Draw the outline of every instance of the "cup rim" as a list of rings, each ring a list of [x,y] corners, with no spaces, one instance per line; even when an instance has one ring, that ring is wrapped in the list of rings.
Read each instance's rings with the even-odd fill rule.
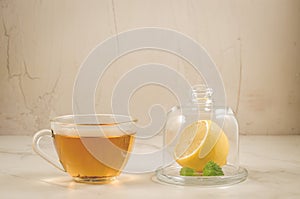
[[[69,114],[67,115],[63,115],[51,118],[49,122],[63,125],[86,126],[116,126],[121,124],[134,123],[135,123],[139,120],[128,115],[116,114]],[[97,117],[101,117],[112,118],[112,122],[94,123],[76,123],[76,121],[70,122],[64,121],[62,120],[73,119],[73,121],[75,117],[93,117],[91,116]],[[125,120],[118,121],[118,119],[113,119],[117,117],[122,118],[128,118]]]

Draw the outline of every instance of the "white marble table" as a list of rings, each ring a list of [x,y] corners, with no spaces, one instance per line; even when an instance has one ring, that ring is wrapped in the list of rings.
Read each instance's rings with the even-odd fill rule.
[[[161,184],[153,177],[154,173],[137,175],[129,174],[122,174],[113,184],[99,185],[90,185],[73,182],[69,176],[53,167],[34,153],[31,148],[31,137],[27,136],[0,136],[0,199],[21,198],[28,198],[32,199],[37,198],[53,198],[57,199],[64,198],[70,198],[74,199],[79,198],[103,198],[107,199],[112,198],[156,198],[167,198],[171,199],[180,198],[244,198],[277,198],[300,199],[300,136],[241,136],[240,158],[242,166],[247,168],[249,173],[248,179],[242,183],[227,187],[215,188],[205,188],[197,186],[192,186],[186,187]]]

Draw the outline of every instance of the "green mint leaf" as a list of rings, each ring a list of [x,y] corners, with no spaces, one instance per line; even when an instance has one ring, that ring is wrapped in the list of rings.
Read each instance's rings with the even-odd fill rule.
[[[183,167],[182,169],[181,167],[180,174],[182,176],[192,176],[196,175],[196,171],[194,169],[187,167]]]
[[[209,161],[205,166],[203,170],[203,176],[223,176],[224,174],[221,167],[219,165],[212,161]]]

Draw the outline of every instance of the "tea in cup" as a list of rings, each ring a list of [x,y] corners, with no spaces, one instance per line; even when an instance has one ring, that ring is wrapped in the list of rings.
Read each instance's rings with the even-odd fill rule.
[[[34,135],[33,142],[33,147],[34,151],[50,163],[61,170],[66,171],[76,182],[95,183],[106,183],[112,181],[119,175],[126,164],[133,146],[136,129],[135,124],[136,120],[131,119],[129,116],[106,114],[99,114],[97,115],[69,115],[57,117],[51,120],[51,130],[45,129],[38,132]],[[59,158],[59,162],[54,160],[46,153],[42,149],[40,140],[45,136],[52,137],[55,148]]]

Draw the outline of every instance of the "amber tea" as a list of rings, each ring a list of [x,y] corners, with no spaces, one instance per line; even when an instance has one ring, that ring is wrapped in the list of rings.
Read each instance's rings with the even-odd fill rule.
[[[134,138],[134,134],[105,137],[86,137],[72,136],[56,134],[54,138],[56,148],[60,161],[64,168],[72,177],[77,178],[87,178],[91,179],[96,178],[108,178],[118,176],[123,168],[127,161],[133,145]]]

